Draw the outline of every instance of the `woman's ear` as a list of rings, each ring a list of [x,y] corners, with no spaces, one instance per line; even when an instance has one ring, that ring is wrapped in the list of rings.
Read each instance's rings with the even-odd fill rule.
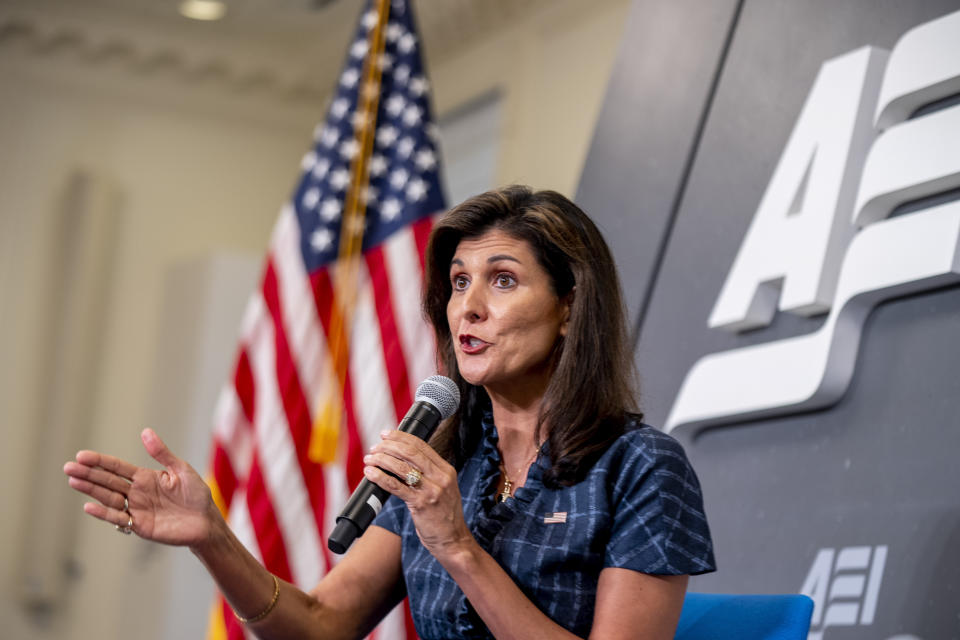
[[[576,288],[575,286],[560,300],[562,317],[561,318],[560,334],[563,338],[566,336],[571,314],[572,306],[575,295]]]

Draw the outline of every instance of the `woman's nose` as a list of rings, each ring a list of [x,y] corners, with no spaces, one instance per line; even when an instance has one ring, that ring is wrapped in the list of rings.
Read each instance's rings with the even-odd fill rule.
[[[471,321],[477,321],[485,317],[485,298],[481,287],[473,285],[469,287],[463,294],[461,301],[462,305],[461,312],[463,317]]]

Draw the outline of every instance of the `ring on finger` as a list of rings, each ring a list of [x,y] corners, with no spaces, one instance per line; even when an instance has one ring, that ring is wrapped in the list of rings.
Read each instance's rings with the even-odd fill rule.
[[[405,476],[404,481],[407,486],[413,488],[417,487],[421,483],[422,474],[419,470],[412,466]]]
[[[133,525],[133,517],[128,512],[128,520],[125,526],[115,525],[116,530],[128,535],[132,533]]]
[[[124,498],[124,502],[123,511],[129,513],[129,504],[128,499],[125,495]]]

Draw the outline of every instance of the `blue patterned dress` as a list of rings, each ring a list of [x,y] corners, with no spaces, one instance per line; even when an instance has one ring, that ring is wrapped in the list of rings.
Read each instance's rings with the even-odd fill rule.
[[[484,438],[458,475],[465,520],[481,547],[493,556],[525,594],[547,616],[576,635],[586,638],[592,625],[599,574],[605,567],[619,567],[649,574],[674,575],[706,573],[715,569],[711,539],[704,513],[699,482],[680,445],[671,437],[634,419],[577,485],[549,490],[541,480],[550,463],[545,452],[530,466],[525,485],[503,504],[496,500],[500,458],[492,416],[488,411],[481,423]],[[493,637],[450,575],[420,543],[405,503],[392,496],[374,523],[402,537],[402,570],[417,632],[425,640]]]

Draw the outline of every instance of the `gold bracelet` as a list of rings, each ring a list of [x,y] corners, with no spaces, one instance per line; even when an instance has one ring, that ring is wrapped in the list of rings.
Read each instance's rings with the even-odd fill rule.
[[[279,599],[280,587],[279,581],[276,575],[271,574],[274,580],[275,588],[273,596],[271,601],[263,611],[254,617],[248,618],[241,617],[234,609],[233,611],[234,615],[240,623],[246,624],[258,622],[267,616],[275,607]]]

